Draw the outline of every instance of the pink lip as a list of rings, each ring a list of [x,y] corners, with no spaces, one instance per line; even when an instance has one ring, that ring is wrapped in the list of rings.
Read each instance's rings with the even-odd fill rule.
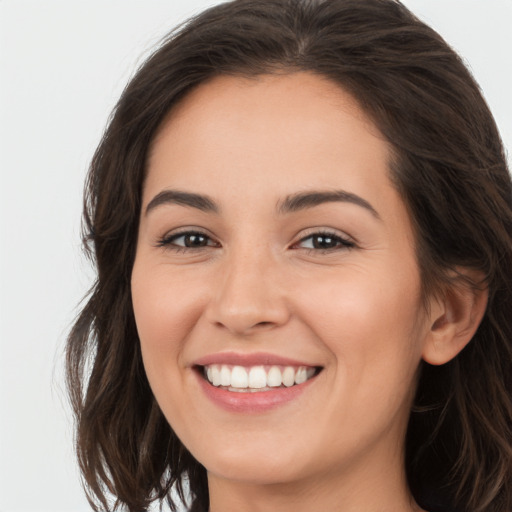
[[[258,392],[233,392],[214,386],[204,379],[199,371],[195,371],[200,386],[206,397],[219,407],[230,412],[243,413],[260,413],[269,411],[292,401],[298,398],[316,379],[315,376],[304,383],[287,388],[276,388],[268,391]]]
[[[204,356],[194,361],[193,365],[196,369],[195,373],[202,391],[216,405],[230,412],[247,413],[258,413],[265,412],[285,404],[297,398],[315,381],[316,376],[303,383],[286,388],[281,387],[270,390],[258,392],[233,392],[210,384],[203,376],[201,370],[197,367],[215,364],[236,365],[248,367],[260,365],[265,366],[277,366],[314,367],[319,365],[309,364],[302,361],[263,352],[247,354],[231,352],[223,352]]]
[[[193,366],[205,366],[213,364],[220,364],[246,366],[268,365],[285,366],[304,366],[306,367],[319,366],[292,359],[283,357],[269,353],[258,353],[246,354],[230,352],[223,352],[204,356],[193,362]]]

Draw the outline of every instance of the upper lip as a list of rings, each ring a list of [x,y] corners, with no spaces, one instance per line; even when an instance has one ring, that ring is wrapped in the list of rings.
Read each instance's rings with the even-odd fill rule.
[[[319,365],[309,363],[269,353],[257,352],[259,353],[249,353],[221,352],[201,357],[193,362],[193,366],[206,366],[214,364],[220,364],[244,366],[246,367],[253,366],[273,365],[278,366],[287,366],[318,367]]]

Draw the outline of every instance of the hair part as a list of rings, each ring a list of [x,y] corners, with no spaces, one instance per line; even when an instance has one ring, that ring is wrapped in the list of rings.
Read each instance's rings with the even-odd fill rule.
[[[455,270],[465,267],[480,271],[490,292],[487,312],[472,342],[452,361],[438,368],[423,363],[406,441],[406,471],[416,502],[434,512],[440,509],[503,512],[512,509],[512,187],[498,130],[478,86],[461,60],[436,32],[420,21],[396,0],[238,0],[212,7],[173,32],[137,72],[121,96],[91,164],[86,187],[84,210],[84,243],[96,265],[98,277],[67,341],[67,379],[77,423],[77,453],[90,503],[95,510],[110,509],[108,494],[116,496],[115,508],[123,503],[130,512],[145,510],[153,499],[167,500],[173,511],[177,506],[169,491],[175,486],[180,499],[185,500],[185,484],[190,486],[194,511],[209,509],[206,471],[183,446],[163,416],[153,396],[144,371],[131,300],[130,281],[135,255],[143,183],[151,144],[166,115],[196,86],[222,74],[255,77],[262,74],[307,71],[330,80],[352,94],[392,146],[391,178],[408,208],[415,229],[418,259],[425,297],[438,292],[444,286],[453,286]]]

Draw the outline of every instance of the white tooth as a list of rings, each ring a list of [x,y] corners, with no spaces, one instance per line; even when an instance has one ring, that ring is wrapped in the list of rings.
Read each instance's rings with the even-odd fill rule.
[[[234,366],[231,373],[231,387],[238,388],[248,388],[248,374],[245,368],[238,366]]]
[[[267,385],[270,387],[277,387],[281,386],[282,382],[282,375],[280,369],[276,366],[272,366],[269,371],[267,377]]]
[[[221,385],[224,386],[230,386],[231,384],[231,372],[228,366],[224,365],[221,366],[220,375]]]
[[[209,367],[206,367],[206,376],[209,382],[212,383],[213,381],[212,375],[212,371],[211,366],[207,366]]]
[[[306,371],[307,379],[308,379],[312,378],[315,374],[316,370],[314,367],[308,367]]]
[[[290,387],[294,385],[295,381],[295,371],[293,367],[289,366],[285,367],[285,368],[283,372],[282,379],[283,383],[286,387]]]
[[[300,384],[306,381],[307,379],[307,375],[306,368],[304,367],[299,367],[296,373],[295,378],[295,382],[296,384]]]
[[[212,382],[214,386],[218,386],[221,385],[221,374],[220,370],[219,365],[213,365],[212,364],[211,369]]]
[[[261,366],[255,366],[250,369],[249,374],[248,380],[250,388],[263,388],[267,386],[267,379],[265,369]]]

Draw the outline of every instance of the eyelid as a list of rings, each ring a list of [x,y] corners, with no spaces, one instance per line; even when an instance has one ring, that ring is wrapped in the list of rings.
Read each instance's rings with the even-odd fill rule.
[[[157,240],[156,245],[157,247],[170,248],[177,250],[195,250],[210,247],[220,246],[219,242],[205,229],[193,226],[186,226],[175,230],[171,230]],[[213,244],[207,244],[206,246],[190,247],[174,244],[173,241],[187,235],[198,235],[206,237],[208,240],[213,242]]]
[[[350,236],[335,229],[317,227],[319,228],[311,228],[302,233],[296,242],[292,243],[291,249],[301,249],[314,252],[329,251],[334,251],[356,247],[356,241]],[[320,248],[303,248],[299,247],[300,244],[315,236],[321,236],[330,237],[339,241],[341,243],[335,247],[322,249]]]

